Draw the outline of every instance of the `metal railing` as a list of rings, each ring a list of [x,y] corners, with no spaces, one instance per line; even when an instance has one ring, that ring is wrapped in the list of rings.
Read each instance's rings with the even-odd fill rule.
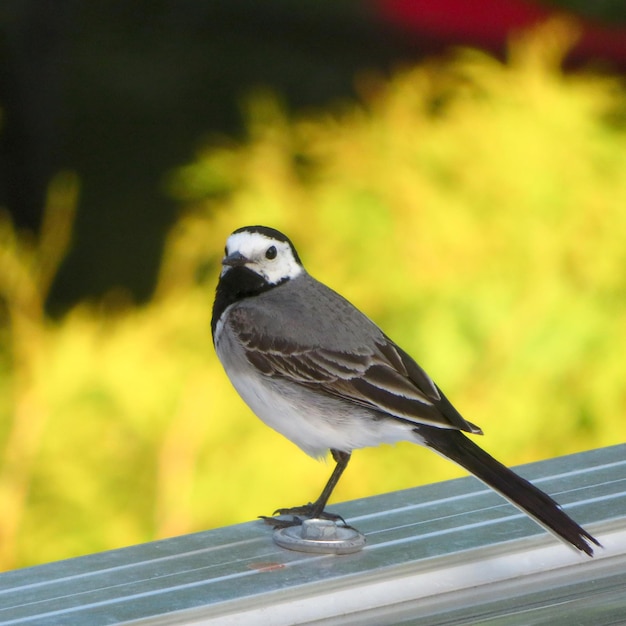
[[[258,624],[269,625],[310,623],[371,625],[413,623],[423,626],[439,624],[591,624],[596,625],[626,623],[626,444],[525,465],[516,470],[556,498],[566,510],[604,544],[593,559],[569,549],[493,492],[469,477],[331,506],[368,537],[362,551],[343,556],[306,554],[281,548],[272,541],[272,529],[257,521],[0,574],[0,624],[98,626],[108,624]]]

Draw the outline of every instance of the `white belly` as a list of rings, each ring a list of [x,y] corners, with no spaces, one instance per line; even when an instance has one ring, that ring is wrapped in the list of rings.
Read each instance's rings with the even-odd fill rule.
[[[230,342],[227,347],[223,333],[217,346],[217,353],[231,382],[244,401],[262,421],[297,445],[305,452],[315,458],[323,457],[329,449],[350,452],[355,449],[406,440],[416,441],[410,425],[391,418],[386,418],[357,404],[345,402],[296,384],[265,376],[256,372],[239,349]]]

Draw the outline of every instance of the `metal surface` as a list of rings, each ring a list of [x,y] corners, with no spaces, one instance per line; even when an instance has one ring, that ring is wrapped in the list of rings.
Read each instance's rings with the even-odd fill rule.
[[[306,554],[280,548],[273,543],[271,531],[259,521],[0,574],[0,624],[95,626],[110,624],[289,624],[306,623],[343,624],[481,624],[490,625],[533,624],[606,626],[626,622],[626,444],[524,466],[517,470],[552,495],[606,546],[592,559],[572,551],[472,477],[330,506],[367,535],[367,545],[359,553],[342,556]]]

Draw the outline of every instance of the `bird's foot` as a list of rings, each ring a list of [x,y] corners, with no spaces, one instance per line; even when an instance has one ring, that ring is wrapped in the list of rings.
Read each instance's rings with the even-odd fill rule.
[[[342,517],[338,515],[324,511],[318,512],[314,503],[310,503],[305,505],[294,507],[277,509],[272,516],[259,516],[264,522],[270,525],[275,529],[285,528],[295,526],[302,525],[304,519],[310,519],[315,518],[328,520],[341,523],[348,528],[348,525]],[[276,516],[291,516],[291,519],[286,519]]]

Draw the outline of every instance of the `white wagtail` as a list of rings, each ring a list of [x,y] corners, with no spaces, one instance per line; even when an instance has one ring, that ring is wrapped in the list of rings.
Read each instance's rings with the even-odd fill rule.
[[[552,498],[490,456],[462,433],[483,434],[480,428],[464,419],[420,366],[350,302],[306,273],[292,242],[277,230],[262,226],[241,227],[228,238],[213,309],[212,330],[216,352],[232,384],[254,413],[263,421],[313,457],[323,457],[329,449],[337,465],[316,502],[288,509],[280,509],[273,514],[294,515],[293,523],[301,523],[301,517],[322,517],[328,500],[355,449],[406,440],[426,446],[462,466],[567,543],[591,556],[599,542],[566,514]],[[264,518],[279,526],[285,523],[277,518]]]

